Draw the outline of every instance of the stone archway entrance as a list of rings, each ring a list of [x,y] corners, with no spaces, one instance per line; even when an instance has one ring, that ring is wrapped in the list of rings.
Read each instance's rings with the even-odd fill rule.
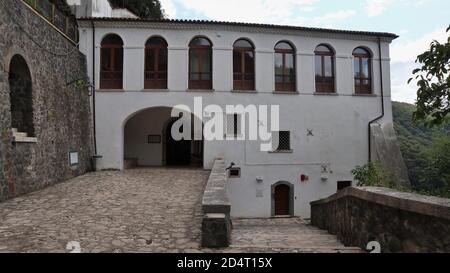
[[[124,168],[128,169],[136,167],[173,166],[203,167],[203,141],[191,139],[177,141],[173,139],[171,134],[172,126],[179,118],[174,118],[171,116],[172,108],[168,107],[154,107],[139,112],[130,118],[126,123],[124,127]],[[191,115],[192,123],[196,119],[192,113],[183,113],[183,115]],[[194,135],[194,127],[192,124],[190,135]]]

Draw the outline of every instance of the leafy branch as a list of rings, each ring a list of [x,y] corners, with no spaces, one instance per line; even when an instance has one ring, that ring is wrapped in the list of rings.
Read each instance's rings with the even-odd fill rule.
[[[450,108],[450,35],[445,43],[442,44],[435,40],[431,42],[430,49],[417,57],[416,62],[422,66],[412,71],[413,77],[408,80],[408,84],[417,79],[417,95],[416,110],[413,114],[414,121],[424,121],[425,124],[430,127],[441,125],[449,120]],[[446,31],[450,32],[450,25]]]

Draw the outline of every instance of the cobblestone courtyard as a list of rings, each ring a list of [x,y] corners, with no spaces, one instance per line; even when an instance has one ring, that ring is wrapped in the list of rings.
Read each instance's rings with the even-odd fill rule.
[[[113,252],[121,253],[140,252],[274,252],[359,252],[359,249],[345,247],[337,241],[335,236],[311,226],[306,222],[297,218],[277,219],[233,219],[232,247],[225,249],[202,249],[200,245],[202,213],[201,202],[205,186],[210,173],[204,170],[152,168],[131,170],[123,172],[107,172],[91,173],[40,191],[0,203],[0,252],[67,252],[66,247],[68,242],[75,241],[80,243],[82,252],[90,253]]]
[[[122,172],[109,172],[91,173],[34,193],[7,201],[0,204],[0,252],[66,252],[66,246],[69,241],[79,241],[83,252],[151,252],[196,251],[200,248],[201,208],[201,200],[209,172],[200,170],[184,169],[156,169],[139,169]]]

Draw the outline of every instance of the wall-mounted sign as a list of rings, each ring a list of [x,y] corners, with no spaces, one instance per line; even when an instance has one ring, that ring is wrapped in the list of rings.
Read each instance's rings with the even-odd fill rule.
[[[160,144],[162,141],[161,135],[149,135],[148,138],[148,143],[151,144]]]
[[[79,153],[74,151],[69,153],[69,164],[70,166],[74,166],[79,165]]]

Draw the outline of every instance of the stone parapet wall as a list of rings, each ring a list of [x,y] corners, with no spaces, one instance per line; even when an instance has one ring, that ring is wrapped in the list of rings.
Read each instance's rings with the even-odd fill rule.
[[[85,173],[91,169],[92,144],[90,118],[90,101],[85,81],[76,81],[80,79],[86,79],[86,58],[75,45],[20,0],[0,1],[0,150],[0,201],[11,198],[52,185],[56,183]],[[28,112],[32,112],[32,120],[33,128],[27,132],[16,132],[12,122],[13,118],[11,114],[10,66],[12,58],[18,55],[25,60],[31,79],[32,101],[32,111],[22,111],[18,114],[30,116]],[[79,152],[79,165],[69,166],[69,152]],[[20,124],[15,125],[25,127]]]
[[[348,188],[328,198],[311,203],[311,220],[312,224],[322,229],[328,230],[331,234],[335,234],[347,246],[356,246],[366,249],[367,244],[372,241],[380,242],[382,252],[450,252],[450,199],[446,199],[396,191],[389,189],[364,187],[362,188]]]
[[[204,215],[202,226],[202,245],[205,247],[227,247],[230,245],[232,224],[230,215],[231,205],[227,195],[226,185],[227,181],[227,174],[225,165],[225,161],[221,159],[217,159],[214,164],[204,194],[202,204]]]

